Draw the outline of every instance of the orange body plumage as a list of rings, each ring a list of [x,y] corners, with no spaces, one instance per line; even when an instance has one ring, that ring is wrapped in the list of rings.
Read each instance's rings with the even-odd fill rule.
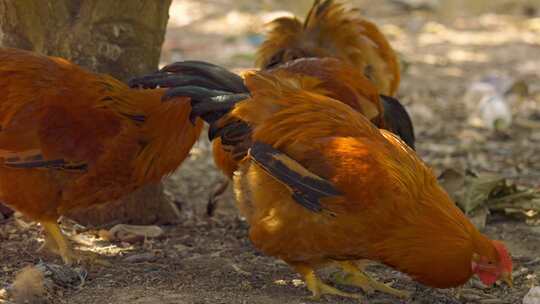
[[[229,115],[218,122],[223,126],[240,118],[253,128],[251,141],[269,145],[275,150],[271,161],[265,163],[250,155],[242,160],[234,177],[238,206],[250,224],[250,237],[255,246],[267,254],[281,258],[309,279],[310,271],[335,261],[367,259],[381,262],[408,274],[416,280],[430,286],[444,288],[462,285],[476,272],[489,285],[498,277],[511,275],[511,263],[509,255],[501,243],[490,240],[479,232],[456,206],[438,183],[430,169],[401,141],[394,134],[376,128],[362,115],[334,99],[329,98],[303,85],[303,81],[292,75],[273,75],[262,73],[245,79],[253,98],[237,104]],[[301,203],[309,194],[298,200],[294,184],[275,176],[266,166],[274,166],[277,161],[303,178],[327,181],[339,194],[328,195],[318,201],[320,210],[315,212]],[[488,277],[475,269],[477,260],[484,260],[484,267],[491,267],[492,275]],[[362,91],[365,85],[360,83],[355,88]],[[316,288],[308,285],[315,294]],[[317,187],[306,182],[312,189]]]
[[[47,57],[16,49],[0,49],[0,200],[34,220],[42,223],[52,239],[56,241],[64,260],[70,262],[70,252],[56,224],[58,217],[75,208],[82,208],[120,198],[145,184],[159,182],[161,178],[176,169],[186,157],[201,131],[202,123],[191,124],[188,118],[191,108],[188,103],[161,103],[162,90],[135,90],[109,76],[91,73],[61,58]]]

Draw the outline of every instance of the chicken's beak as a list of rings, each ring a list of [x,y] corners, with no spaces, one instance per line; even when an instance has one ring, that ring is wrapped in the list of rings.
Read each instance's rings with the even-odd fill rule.
[[[511,289],[513,286],[513,282],[512,273],[510,272],[503,272],[501,275],[501,280],[505,282]]]

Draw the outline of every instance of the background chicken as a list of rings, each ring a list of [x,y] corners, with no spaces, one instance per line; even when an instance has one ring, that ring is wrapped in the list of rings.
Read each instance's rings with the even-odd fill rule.
[[[134,90],[109,76],[91,73],[61,58],[47,57],[16,49],[0,49],[0,126],[0,200],[32,219],[40,222],[47,233],[47,243],[50,248],[58,252],[66,263],[72,263],[74,256],[56,221],[58,217],[75,208],[82,208],[116,199],[147,183],[154,183],[177,168],[186,157],[201,131],[201,122],[191,124],[188,119],[190,107],[187,103],[162,103],[160,99],[163,92],[159,90]]]
[[[240,162],[234,178],[237,205],[250,224],[250,237],[255,246],[265,253],[280,258],[301,274],[314,297],[329,294],[358,298],[321,282],[314,270],[330,264],[337,264],[344,273],[342,283],[359,287],[368,292],[376,290],[403,297],[408,294],[372,280],[355,261],[364,259],[378,261],[406,273],[419,282],[437,288],[461,286],[475,274],[486,284],[490,285],[500,278],[512,284],[512,262],[506,247],[500,242],[491,240],[479,232],[449,198],[430,170],[407,145],[391,133],[377,128],[365,117],[342,102],[324,95],[321,86],[314,86],[312,77],[279,70],[247,74],[245,80],[250,96],[230,90],[217,90],[212,82],[198,80],[201,86],[194,86],[195,82],[171,89],[165,97],[190,96],[193,104],[193,117],[198,115],[211,124],[210,137],[218,136]],[[359,96],[370,96],[370,82],[359,79],[353,87]]]
[[[321,58],[335,58],[347,65],[354,67],[373,83],[381,96],[381,103],[383,107],[384,125],[381,121],[376,122],[377,126],[387,129],[398,135],[413,149],[415,140],[412,122],[406,110],[398,100],[391,98],[396,96],[400,81],[400,68],[397,55],[386,38],[375,24],[363,18],[358,9],[348,8],[342,3],[331,0],[315,0],[303,23],[295,17],[284,17],[276,19],[269,24],[270,29],[267,38],[257,52],[256,65],[261,69],[269,69],[300,58],[316,57]],[[302,69],[301,65],[297,72],[302,73],[311,68]]]
[[[385,37],[375,24],[363,18],[358,10],[346,8],[343,4],[332,0],[315,0],[303,23],[295,17],[284,17],[276,19],[269,24],[270,30],[265,41],[257,52],[256,66],[262,69],[267,69],[286,62],[300,58],[313,57],[328,57],[337,58],[355,67],[374,83],[381,95],[395,96],[400,83],[400,68],[396,54]]]

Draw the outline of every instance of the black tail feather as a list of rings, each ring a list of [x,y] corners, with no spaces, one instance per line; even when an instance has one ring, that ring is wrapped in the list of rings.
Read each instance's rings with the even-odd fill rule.
[[[174,87],[190,85],[201,86],[210,89],[225,91],[233,93],[245,93],[249,92],[245,86],[242,78],[238,75],[229,71],[226,69],[216,65],[200,61],[183,61],[167,65],[159,71],[155,73],[132,79],[128,83],[130,87],[152,88],[161,87]]]
[[[408,113],[403,105],[395,98],[383,95],[380,95],[383,104],[384,110],[384,114],[383,118],[390,131],[397,135],[410,147],[414,150],[415,148],[415,140],[414,129],[412,121]]]
[[[212,124],[232,109],[236,103],[249,97],[249,90],[245,87],[243,79],[239,76],[221,67],[210,63],[199,61],[184,61],[171,64],[152,74],[133,79],[129,82],[129,86],[145,88],[165,87],[169,88],[162,97],[163,102],[169,100],[175,97],[189,97],[193,108],[189,118],[194,122],[198,116],[210,124]]]
[[[161,72],[186,75],[195,75],[201,77],[218,85],[215,89],[218,89],[235,93],[245,93],[250,91],[245,87],[243,79],[238,75],[222,67],[209,63],[201,61],[184,61],[171,64],[161,69]]]
[[[198,117],[200,117],[205,121],[210,124],[214,123],[220,119],[234,108],[235,104],[248,98],[249,98],[249,94],[229,94],[225,95],[221,95],[213,97],[202,102],[192,101],[192,110],[189,118],[193,121]]]

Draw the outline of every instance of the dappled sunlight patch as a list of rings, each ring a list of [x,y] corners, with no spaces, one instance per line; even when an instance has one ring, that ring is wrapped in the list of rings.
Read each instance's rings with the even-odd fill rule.
[[[279,17],[292,16],[292,12],[280,10],[276,11],[252,13],[238,10],[231,10],[224,15],[217,18],[211,18],[198,23],[193,26],[203,33],[209,34],[236,35],[255,32],[263,32],[267,23]]]
[[[135,246],[131,245],[123,246],[119,246],[114,244],[110,244],[105,246],[96,243],[89,246],[78,247],[77,249],[82,252],[90,252],[105,256],[121,256],[128,252],[135,250]]]
[[[305,282],[303,280],[297,279],[288,280],[284,279],[279,279],[272,282],[276,285],[281,286],[286,286],[301,287],[305,286]]]
[[[447,53],[447,57],[450,61],[459,62],[488,62],[490,58],[487,54],[483,53],[467,51],[462,49],[452,49]]]
[[[526,21],[526,28],[529,30],[536,32],[540,32],[540,17],[536,18],[533,18]]]
[[[539,76],[540,76],[540,60],[531,58],[528,61],[526,57],[522,62],[518,63],[517,68],[517,69],[522,71],[525,73],[535,74]]]
[[[465,75],[464,70],[460,68],[456,67],[444,67],[446,68],[441,68],[441,72],[444,76],[445,75],[453,77],[461,77]]]
[[[425,24],[421,34],[419,35],[418,40],[420,46],[427,46],[436,44],[449,43],[456,45],[469,46],[477,45],[494,46],[511,43],[519,43],[540,44],[540,38],[538,33],[517,28],[512,26],[504,27],[498,30],[494,29],[481,31],[477,31],[455,30],[437,22],[429,22]]]
[[[200,20],[207,16],[209,13],[217,11],[217,7],[208,3],[201,1],[173,1],[169,9],[169,16],[168,27],[180,27],[188,25],[192,23]]]
[[[218,18],[211,19],[199,25],[198,27],[202,32],[207,33],[232,34],[237,34],[241,32],[245,32],[249,31],[254,27],[258,27],[257,25],[261,23],[260,19],[256,16],[252,14],[243,12],[236,10],[232,10],[227,13],[223,16]]]

